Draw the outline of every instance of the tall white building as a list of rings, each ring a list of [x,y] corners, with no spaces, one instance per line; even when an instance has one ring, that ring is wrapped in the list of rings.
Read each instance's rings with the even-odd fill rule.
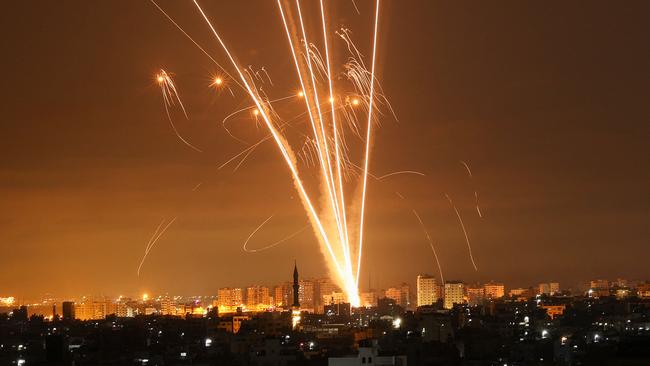
[[[454,304],[461,304],[465,302],[465,286],[463,282],[455,281],[447,281],[444,286],[444,303],[443,305],[445,309],[452,309]]]
[[[431,305],[438,301],[438,286],[435,278],[431,276],[427,275],[418,275],[416,283],[417,299],[417,307]]]

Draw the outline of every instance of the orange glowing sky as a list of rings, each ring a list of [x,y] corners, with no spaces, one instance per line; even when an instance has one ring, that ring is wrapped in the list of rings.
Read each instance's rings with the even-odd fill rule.
[[[496,7],[487,3],[422,1],[385,2],[378,53],[379,77],[400,121],[384,118],[376,136],[370,169],[379,175],[405,169],[421,171],[428,176],[403,175],[370,184],[362,286],[385,287],[403,281],[413,281],[418,273],[437,273],[432,253],[410,209],[417,208],[436,244],[446,278],[487,281],[493,279],[519,286],[553,279],[564,283],[597,277],[647,278],[650,207],[649,111],[650,47],[646,5],[638,1],[619,8],[603,3],[589,4],[505,2]],[[7,3],[3,20],[0,160],[0,296],[35,296],[47,292],[61,295],[149,293],[208,294],[223,286],[270,285],[290,279],[294,257],[303,276],[323,276],[326,269],[315,239],[309,230],[280,246],[261,253],[243,253],[241,246],[251,231],[272,213],[276,215],[249,245],[258,248],[302,228],[308,221],[275,146],[264,144],[236,173],[216,167],[244,147],[221,128],[221,119],[250,102],[240,93],[237,98],[210,89],[217,69],[147,1]],[[279,97],[296,92],[298,87],[274,1],[239,1],[217,6],[206,3],[204,7],[243,63],[266,67],[277,86],[269,92]],[[173,73],[191,120],[178,122],[183,134],[206,152],[199,154],[180,143],[168,125],[154,75],[161,67]],[[337,2],[332,23],[351,28],[365,55],[370,51],[372,2],[357,0],[362,15],[357,15],[349,2]],[[224,57],[190,4],[160,1],[218,60]],[[152,251],[138,279],[135,273],[149,237],[162,218],[179,218]],[[462,232],[444,194],[452,196],[468,226],[479,271],[472,269]],[[254,136],[256,129],[248,116],[235,122],[241,136]],[[484,219],[478,218],[474,210],[474,186],[479,190]],[[475,179],[470,180],[459,160],[469,162]],[[395,190],[407,197],[406,203],[395,195]],[[282,110],[292,113],[290,101]]]

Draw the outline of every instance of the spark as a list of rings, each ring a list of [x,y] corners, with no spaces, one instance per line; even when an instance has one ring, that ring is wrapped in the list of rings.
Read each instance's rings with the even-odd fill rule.
[[[330,250],[330,254],[334,257],[326,231],[301,181],[296,167],[295,166],[292,152],[278,132],[265,111],[261,110],[262,117],[280,150],[286,163],[292,174],[297,189],[303,202],[307,208],[311,219],[317,228],[321,238]],[[258,108],[263,107],[258,96],[251,88],[247,80],[223,41],[199,5],[197,0],[193,0],[194,3],[227,55],[230,61],[238,73],[248,93]],[[338,273],[342,273],[339,263],[334,261]]]
[[[305,100],[305,120],[310,132],[306,135],[302,133],[305,165],[311,163],[318,166],[320,182],[319,192],[322,196],[314,199],[308,192],[302,180],[295,154],[285,135],[285,129],[293,126],[280,118],[272,103],[263,86],[274,84],[265,67],[259,69],[241,66],[197,0],[193,3],[226,56],[236,78],[229,74],[166,13],[152,0],[158,9],[223,71],[224,76],[214,76],[214,86],[221,86],[232,80],[243,89],[253,104],[228,115],[222,122],[229,134],[234,137],[225,125],[229,119],[244,111],[250,111],[257,122],[268,130],[268,135],[222,164],[220,169],[239,158],[235,171],[241,166],[260,144],[266,141],[273,141],[290,171],[293,182],[332,272],[346,293],[349,302],[355,307],[360,305],[358,289],[364,242],[364,227],[367,202],[368,176],[375,178],[369,171],[373,127],[382,113],[378,108],[386,107],[394,114],[375,77],[377,52],[380,0],[376,0],[370,69],[366,68],[361,54],[351,40],[349,31],[343,30],[340,34],[349,52],[348,61],[344,66],[343,78],[337,78],[331,65],[332,51],[328,37],[324,1],[320,0],[323,54],[309,39],[303,17],[300,0],[295,0],[295,12],[291,30],[281,0],[276,0],[300,86],[298,93],[280,100],[296,96]],[[164,78],[160,82],[167,112],[169,106],[177,104],[185,111],[171,78]],[[346,140],[346,129],[363,142],[362,155],[363,167],[359,168],[348,158],[351,147]],[[346,202],[343,180],[358,173],[358,187],[352,203]],[[343,103],[336,103],[334,81],[343,79],[354,87],[354,93],[346,93],[342,85],[336,85],[337,94],[350,96],[341,99]],[[254,251],[247,249],[248,242],[273,216],[272,214],[250,234],[244,244],[244,251]],[[270,248],[298,234],[294,233],[283,239],[255,251]],[[388,174],[379,179],[398,174],[423,174],[412,171],[402,171]],[[150,243],[156,242],[166,228],[157,230]],[[364,129],[359,116],[367,111],[367,124]],[[145,257],[154,245],[148,244]],[[318,210],[312,202],[319,202]],[[320,107],[328,102],[330,107]],[[355,173],[354,166],[362,172]]]
[[[449,202],[455,212],[455,213],[463,231],[468,248],[469,254],[470,259],[475,270],[478,271],[478,269],[473,256],[472,249],[469,237],[463,221],[459,212],[459,211],[448,194],[445,193],[445,196]]]
[[[166,71],[161,69],[156,78],[160,85],[166,114],[173,130],[177,137],[187,146],[198,152],[202,152],[203,151],[190,143],[180,135],[174,123],[170,113],[169,108],[177,103],[180,107],[186,119],[190,119],[181,100],[177,89],[170,75]]]

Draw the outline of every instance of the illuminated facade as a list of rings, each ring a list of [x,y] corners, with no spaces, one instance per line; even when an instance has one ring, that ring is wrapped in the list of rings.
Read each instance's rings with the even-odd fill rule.
[[[263,311],[268,309],[272,306],[269,288],[264,286],[253,286],[247,288],[246,304],[247,310],[254,311]]]
[[[489,282],[484,285],[485,295],[486,298],[491,299],[496,299],[501,298],[505,296],[505,287],[503,283],[499,283]]]
[[[323,295],[323,302],[324,306],[328,306],[329,305],[347,303],[347,299],[344,292],[332,292],[332,293]]]
[[[465,302],[465,286],[463,282],[455,281],[447,281],[444,286],[444,300],[443,305],[445,309],[452,309],[454,304],[461,304]]]
[[[315,302],[314,298],[315,294],[315,290],[314,281],[310,280],[299,280],[299,302],[301,306],[301,309],[311,311],[313,312],[315,308]]]
[[[330,295],[335,292],[340,292],[339,287],[332,282],[330,278],[320,278],[315,281],[314,300],[315,312],[320,313],[324,313],[324,298]]]
[[[219,312],[234,312],[239,307],[243,305],[243,292],[241,288],[220,288],[218,291],[218,296]]]
[[[431,276],[427,275],[418,275],[416,280],[417,304],[418,307],[422,306],[431,305],[437,302],[438,298],[438,286],[435,278]]]
[[[478,305],[482,304],[486,297],[485,287],[477,284],[475,285],[470,285],[466,286],[468,304],[472,306]]]
[[[81,320],[93,320],[104,319],[108,315],[115,312],[110,312],[110,302],[103,300],[97,300],[85,299],[83,302],[75,304],[74,308],[75,318]]]
[[[388,288],[383,295],[387,298],[393,299],[394,300],[396,304],[401,305],[402,301],[402,293],[400,288],[396,287],[390,287],[392,288]]]

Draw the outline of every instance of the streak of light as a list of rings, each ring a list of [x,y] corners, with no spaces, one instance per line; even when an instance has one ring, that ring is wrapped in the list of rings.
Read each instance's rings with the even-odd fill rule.
[[[365,214],[365,209],[367,185],[367,180],[369,164],[370,143],[372,120],[372,115],[374,95],[374,82],[377,39],[379,14],[380,0],[376,0],[375,21],[373,41],[371,75],[368,117],[366,138],[365,143],[366,143],[364,164],[362,193],[359,230],[359,244],[357,256],[358,256],[356,282],[358,287],[359,276],[360,272],[363,241],[363,234]]]
[[[163,219],[154,233],[150,239],[147,245],[144,256],[142,258],[137,270],[138,278],[140,275],[141,269],[149,253],[156,243],[172,224],[176,221],[177,217],[175,217],[171,220],[160,230],[165,220]]]
[[[277,246],[293,238],[301,233],[309,227],[308,225],[303,227],[297,231],[281,239],[270,244],[257,249],[248,249],[247,246],[251,239],[267,222],[271,220],[274,215],[272,215],[265,220],[257,227],[251,233],[247,238],[242,248],[244,252],[251,253],[258,253]]]
[[[232,134],[230,130],[226,125],[227,121],[238,114],[255,108],[255,105],[252,105],[239,109],[231,113],[225,117],[222,121],[222,126],[231,137],[245,144],[248,144],[248,142],[241,139]],[[270,105],[274,103],[285,100],[295,98],[295,96],[291,95],[272,100],[266,103]]]
[[[432,240],[420,216],[417,211],[413,208],[412,207],[412,211],[418,221],[433,252],[438,268],[441,280],[442,285],[444,286],[445,281],[444,280],[443,272],[441,266],[437,253]]]
[[[347,223],[346,207],[342,180],[341,165],[341,157],[335,109],[334,101],[333,97],[330,97],[331,108],[331,115],[335,155],[336,173],[338,180],[338,191],[336,195],[339,197],[340,201],[339,209],[341,218],[341,224],[343,231],[342,244],[346,258],[346,262],[349,263],[349,270],[351,273],[351,258],[349,244],[349,235]],[[327,72],[327,76],[330,96],[333,96],[333,85],[331,72],[330,57],[324,7],[323,0],[320,0],[321,19],[322,23],[326,60]],[[358,278],[356,281],[356,287],[358,287]]]
[[[466,169],[470,178],[474,177],[473,176],[469,166],[465,161],[461,160],[460,161],[460,162]]]
[[[403,170],[405,171],[400,171],[392,172],[376,178],[380,181],[391,176],[399,175],[404,174],[410,174],[422,176],[426,176],[426,174],[417,171],[407,170]]]
[[[475,187],[474,189],[475,203],[475,208],[479,217],[483,219],[483,215],[480,209],[479,202],[479,197],[478,192]],[[468,173],[470,180],[474,181],[473,180],[473,175],[468,164],[464,161],[460,159],[460,162],[466,169]]]
[[[251,98],[254,102],[259,110],[264,121],[272,135],[286,163],[291,172],[296,187],[299,192],[300,196],[308,211],[310,218],[315,225],[322,239],[330,251],[330,255],[334,257],[329,239],[317,213],[301,181],[296,167],[288,146],[278,132],[264,109],[262,109],[262,104],[258,96],[251,88],[249,84],[234,58],[198,3],[197,0],[192,0],[211,30],[213,34],[220,44],[227,55],[231,63],[237,71],[242,82]],[[341,274],[341,269],[339,263],[335,262],[336,270]]]
[[[178,93],[178,91],[173,81],[169,75],[165,70],[160,70],[160,72],[157,76],[161,89],[165,111],[169,122],[176,136],[187,146],[198,152],[202,152],[202,150],[198,148],[181,136],[174,123],[169,110],[169,107],[173,105],[177,102],[181,108],[186,119],[189,119],[187,113]]]
[[[445,193],[445,195],[450,204],[455,212],[456,215],[463,231],[468,248],[469,254],[470,259],[475,270],[476,271],[478,271],[478,269],[473,256],[472,249],[469,237],[463,221],[459,212],[459,211],[448,194]]]
[[[224,67],[218,62],[198,43],[194,39],[166,12],[157,4],[155,0],[150,0],[151,3],[180,31],[203,53],[220,69],[231,79],[239,86],[243,89],[245,89],[236,79],[232,77]]]

